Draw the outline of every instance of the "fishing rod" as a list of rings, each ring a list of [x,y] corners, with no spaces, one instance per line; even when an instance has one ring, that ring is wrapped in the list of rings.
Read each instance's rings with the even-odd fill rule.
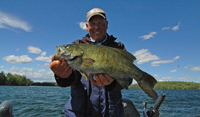
[[[159,110],[158,112],[159,108],[164,100],[166,96],[165,94],[162,94],[157,100],[154,106],[155,107],[150,107],[150,108],[147,112],[146,110],[147,102],[144,102],[143,105],[144,109],[143,113],[143,117],[159,117]]]

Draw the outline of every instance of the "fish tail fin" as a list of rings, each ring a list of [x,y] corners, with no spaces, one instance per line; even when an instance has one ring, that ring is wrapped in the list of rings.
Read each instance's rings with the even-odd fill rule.
[[[157,93],[153,90],[154,85],[157,83],[157,80],[152,76],[145,72],[143,72],[143,74],[142,81],[141,79],[138,83],[143,90],[144,90],[144,92],[152,98],[155,99],[159,98],[158,97]]]

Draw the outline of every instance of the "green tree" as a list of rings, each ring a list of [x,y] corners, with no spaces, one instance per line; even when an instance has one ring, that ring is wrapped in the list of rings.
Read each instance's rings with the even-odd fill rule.
[[[16,86],[17,85],[17,81],[15,77],[10,73],[8,73],[7,76],[7,80],[6,85],[12,85]]]
[[[175,81],[167,81],[163,82],[159,82],[155,85],[154,89],[174,89],[189,90],[200,90],[200,83],[189,82]],[[129,86],[129,88],[140,88],[138,84],[134,84],[134,85]]]
[[[5,73],[2,71],[0,74],[0,85],[5,85],[6,83],[6,79],[7,81]]]
[[[7,85],[22,86],[27,86],[32,85],[30,84],[34,81],[30,81],[32,80],[26,78],[26,76],[23,76],[15,74],[14,75],[10,73],[9,72],[6,76],[3,71],[0,73],[0,85]]]

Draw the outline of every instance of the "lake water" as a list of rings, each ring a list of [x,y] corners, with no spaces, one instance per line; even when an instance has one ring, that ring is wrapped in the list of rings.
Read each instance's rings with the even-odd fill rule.
[[[13,105],[13,113],[15,117],[63,117],[66,115],[61,114],[63,107],[68,100],[69,98],[70,92],[70,88],[53,87],[33,86],[0,86],[0,103],[6,100],[12,101]],[[200,90],[154,90],[158,93],[159,97],[163,92],[166,96],[166,97],[164,101],[159,110],[160,110],[160,117],[200,117]],[[142,116],[143,107],[142,104],[144,101],[148,103],[147,106],[148,108],[154,105],[155,101],[149,97],[140,89],[130,89],[128,90],[122,90],[123,97],[126,98],[131,99],[134,103],[136,107],[141,115]]]

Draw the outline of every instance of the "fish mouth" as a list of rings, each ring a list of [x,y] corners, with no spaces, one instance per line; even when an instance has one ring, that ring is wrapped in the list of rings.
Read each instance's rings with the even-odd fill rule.
[[[69,55],[64,54],[58,55],[60,54],[56,54],[54,57],[54,60],[60,60],[58,59],[62,58],[68,61],[72,61],[76,60],[76,59],[81,57],[81,55],[75,56],[72,58],[70,53]]]
[[[73,57],[73,58],[68,60],[68,61],[72,61],[76,60],[76,59],[81,57],[81,55],[80,55]]]

